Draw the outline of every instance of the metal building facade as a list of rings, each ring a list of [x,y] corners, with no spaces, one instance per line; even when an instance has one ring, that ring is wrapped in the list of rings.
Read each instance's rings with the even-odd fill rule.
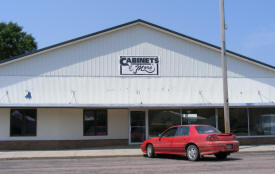
[[[17,107],[70,107],[83,108],[87,107],[102,108],[156,108],[169,107],[173,108],[182,107],[221,107],[223,103],[220,53],[217,47],[199,41],[156,26],[143,21],[138,20],[130,23],[68,42],[15,59],[0,64],[0,110]],[[244,58],[229,51],[227,55],[228,67],[229,101],[230,105],[238,107],[245,106],[262,106],[275,107],[275,68],[259,62]],[[121,75],[120,64],[120,56],[153,56],[159,59],[158,75]],[[29,93],[30,97],[26,97]]]
[[[126,28],[111,32],[82,41],[24,58],[15,62],[0,65],[0,78],[1,84],[0,93],[2,97],[0,101],[2,106],[7,105],[13,106],[29,104],[56,105],[82,104],[87,105],[91,104],[116,105],[135,105],[146,104],[153,105],[161,104],[169,106],[175,104],[189,105],[196,104],[206,105],[211,104],[222,104],[221,77],[220,55],[217,51],[168,34],[149,27],[141,23],[136,23]],[[275,73],[274,69],[261,66],[230,55],[227,57],[228,63],[229,96],[231,104],[238,104],[245,105],[246,103],[261,104],[269,104],[275,101]],[[120,56],[134,56],[158,56],[160,60],[159,65],[159,76],[124,76],[119,74],[119,60]],[[24,98],[26,91],[30,91],[32,95],[31,100]]]

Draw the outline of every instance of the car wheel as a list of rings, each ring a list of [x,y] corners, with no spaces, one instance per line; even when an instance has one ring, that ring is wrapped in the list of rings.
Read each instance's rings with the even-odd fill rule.
[[[188,160],[193,161],[194,161],[198,160],[200,156],[198,147],[194,145],[189,145],[187,149],[187,156]]]
[[[152,158],[156,155],[155,154],[154,149],[152,144],[148,144],[146,149],[147,155],[147,157]]]
[[[228,154],[229,153],[221,153],[223,152],[215,154],[216,158],[220,160],[223,160],[227,158]]]

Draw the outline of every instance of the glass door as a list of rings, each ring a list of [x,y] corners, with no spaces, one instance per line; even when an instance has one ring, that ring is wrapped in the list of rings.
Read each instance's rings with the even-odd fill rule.
[[[145,140],[146,136],[146,118],[145,120],[146,116],[146,112],[144,111],[130,111],[130,143],[141,143]]]

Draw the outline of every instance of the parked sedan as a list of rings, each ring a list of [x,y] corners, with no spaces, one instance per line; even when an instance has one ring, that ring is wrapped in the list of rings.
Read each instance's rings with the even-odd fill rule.
[[[236,139],[234,135],[230,133],[228,134],[222,133],[214,127],[207,125],[182,125],[178,126],[173,126],[168,129],[162,133],[157,137],[146,140],[141,144],[141,149],[145,155],[146,153],[149,158],[153,157],[157,154],[171,154],[182,155],[187,156],[188,160],[195,161],[204,155],[215,155],[219,159],[226,159],[228,155],[239,150],[239,143]]]

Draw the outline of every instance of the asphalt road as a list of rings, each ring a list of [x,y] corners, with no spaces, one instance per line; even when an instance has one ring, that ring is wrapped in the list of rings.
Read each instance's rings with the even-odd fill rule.
[[[186,158],[177,156],[163,156],[151,159],[146,157],[126,157],[104,158],[91,158],[69,159],[62,159],[16,160],[5,160],[0,161],[0,173],[26,174],[37,173],[41,174],[45,173],[50,174],[62,173],[66,174],[71,173],[95,173],[100,174],[107,173],[124,174],[147,173],[156,173],[160,174],[163,173],[168,174],[181,173],[205,173],[203,174],[212,173],[221,173],[226,174],[231,173],[238,174],[247,174],[245,173],[254,174],[263,173],[267,174],[275,173],[275,152],[265,152],[263,153],[237,153],[233,154],[226,160],[222,161],[218,161],[213,157],[206,157],[200,161],[194,162],[187,161]]]

